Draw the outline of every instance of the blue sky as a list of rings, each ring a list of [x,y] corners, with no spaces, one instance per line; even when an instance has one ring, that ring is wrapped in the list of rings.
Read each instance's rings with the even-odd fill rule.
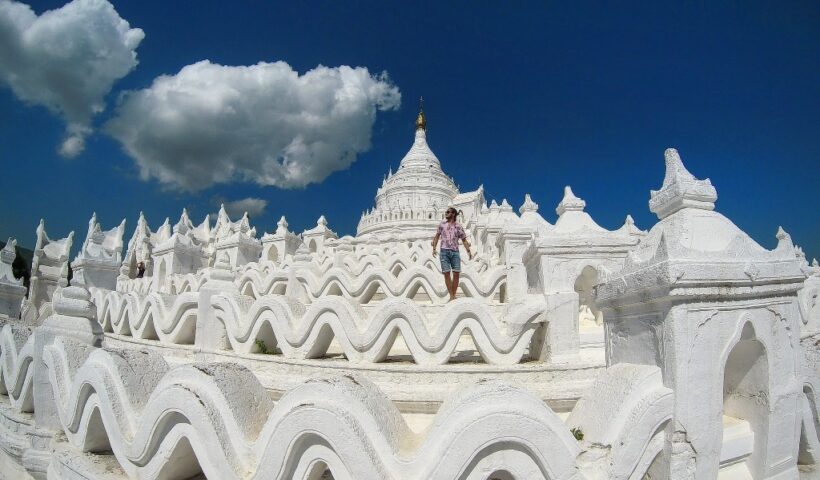
[[[630,212],[640,228],[648,229],[658,220],[648,210],[649,189],[658,189],[663,177],[663,149],[676,146],[693,175],[711,179],[718,191],[717,209],[769,249],[781,224],[810,257],[820,255],[819,191],[820,183],[820,5],[816,2],[657,2],[643,7],[581,2],[395,2],[115,2],[111,10],[100,0],[85,0],[36,24],[43,12],[63,7],[65,2],[30,2],[32,14],[20,15],[20,5],[0,0],[0,200],[0,237],[16,236],[23,246],[33,247],[36,223],[44,216],[49,236],[60,237],[75,229],[80,243],[93,210],[107,229],[127,217],[129,238],[141,209],[154,229],[168,216],[175,222],[184,206],[197,222],[224,202],[251,199],[252,223],[261,231],[273,231],[282,214],[295,232],[311,227],[322,213],[339,234],[353,234],[361,212],[372,206],[374,192],[390,167],[395,168],[411,143],[419,96],[424,96],[430,146],[464,192],[484,183],[488,198],[508,198],[516,209],[530,192],[549,221],[567,183],[587,202],[587,210],[603,227],[618,228]],[[88,91],[62,91],[77,78],[88,84]],[[31,25],[44,40],[31,44]],[[30,43],[6,41],[16,35]]]

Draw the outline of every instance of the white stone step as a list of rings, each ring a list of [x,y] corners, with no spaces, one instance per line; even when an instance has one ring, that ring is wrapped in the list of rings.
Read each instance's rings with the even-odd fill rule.
[[[721,450],[720,463],[721,467],[718,474],[718,480],[740,480],[753,479],[745,461],[752,453],[754,446],[754,434],[749,423],[745,420],[723,415],[723,442]]]

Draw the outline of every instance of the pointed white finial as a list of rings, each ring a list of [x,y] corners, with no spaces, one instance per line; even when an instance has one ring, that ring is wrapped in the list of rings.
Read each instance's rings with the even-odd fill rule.
[[[717,199],[717,194],[709,179],[701,180],[694,177],[684,166],[677,150],[670,148],[665,151],[665,164],[666,170],[663,184],[660,190],[650,192],[649,208],[652,212],[662,219],[684,208],[692,208],[708,210],[714,210],[714,203]]]
[[[327,221],[324,215],[321,215],[317,221],[317,226],[325,226],[327,225]]]
[[[10,236],[2,250],[0,250],[0,263],[7,266],[7,267],[0,266],[0,278],[5,276],[7,282],[12,281],[16,284],[22,284],[22,278],[19,282],[14,277],[12,271],[12,265],[16,257],[16,252],[15,248],[18,241],[14,238]]]
[[[524,202],[519,209],[519,213],[522,214],[526,212],[538,212],[539,205],[532,200],[530,195],[528,192],[525,196]]]
[[[645,233],[638,228],[635,224],[634,219],[628,214],[625,219],[623,226],[617,231],[623,233],[630,235],[639,235]]]
[[[177,224],[174,226],[173,231],[184,235],[191,229],[192,225],[190,219],[188,215],[187,208],[183,208],[180,218]]]
[[[3,249],[4,250],[14,251],[14,249],[16,246],[17,242],[16,238],[12,237],[8,237],[7,241]]]
[[[791,236],[779,225],[776,236],[778,243],[775,250],[787,250],[794,251],[794,245],[792,241]]]
[[[820,267],[820,264],[818,264],[818,260],[815,258],[813,258],[812,265],[814,268]]]
[[[563,215],[566,211],[583,211],[586,205],[585,201],[575,195],[569,185],[566,185],[564,191],[564,197],[555,210],[559,216]]]

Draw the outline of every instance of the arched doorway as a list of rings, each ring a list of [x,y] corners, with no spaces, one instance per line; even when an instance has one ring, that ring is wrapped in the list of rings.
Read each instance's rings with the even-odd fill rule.
[[[158,290],[162,290],[164,286],[166,278],[166,272],[167,268],[165,259],[161,260],[157,270],[156,283]]]
[[[276,262],[278,259],[278,251],[275,245],[271,245],[269,248],[268,252],[267,259],[272,262]]]
[[[722,467],[740,470],[745,468],[755,478],[764,470],[769,414],[769,373],[767,353],[762,343],[757,340],[751,323],[747,323],[743,328],[740,339],[728,355],[724,369],[721,461]],[[753,441],[753,448],[748,447]]]
[[[312,253],[316,253],[317,249],[317,244],[315,240],[313,239],[311,239],[308,244],[309,250]]]
[[[589,265],[584,267],[580,274],[577,278],[574,287],[579,296],[579,316],[578,321],[580,329],[600,329],[603,325],[603,314],[596,306],[593,294],[593,288],[597,282],[598,273],[595,267]]]

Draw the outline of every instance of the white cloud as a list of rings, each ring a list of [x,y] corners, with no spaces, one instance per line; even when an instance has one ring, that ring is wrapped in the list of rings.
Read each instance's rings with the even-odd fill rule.
[[[4,0],[0,0],[0,83],[7,84],[18,98],[29,103],[44,106],[64,119],[67,124],[65,140],[59,151],[64,156],[73,157],[84,149],[84,139],[91,131],[91,123],[94,116],[105,109],[104,98],[117,80],[123,77],[137,65],[135,50],[144,37],[143,30],[130,28],[128,23],[120,17],[111,4],[104,0],[75,0],[58,9],[45,12],[38,17],[27,4]]]
[[[321,181],[333,172],[347,168],[359,154],[370,148],[371,133],[377,111],[396,109],[400,103],[400,93],[385,74],[373,75],[365,68],[344,66],[332,68],[319,66],[301,75],[284,62],[260,63],[250,66],[224,66],[202,61],[185,67],[178,74],[157,77],[149,88],[125,93],[117,109],[117,116],[107,124],[107,131],[122,143],[125,150],[135,161],[144,180],[155,178],[168,186],[189,191],[196,191],[218,183],[227,183],[237,180],[294,189]]]
[[[240,219],[246,211],[250,217],[256,217],[263,214],[268,204],[268,201],[264,199],[249,197],[240,200],[232,201],[228,201],[223,203],[226,212],[232,220]]]

